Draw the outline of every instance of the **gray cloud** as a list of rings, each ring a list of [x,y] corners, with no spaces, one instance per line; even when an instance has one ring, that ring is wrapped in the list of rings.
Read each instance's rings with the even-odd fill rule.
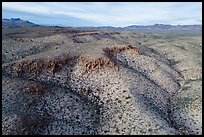
[[[132,24],[146,25],[151,24],[159,23],[176,24],[174,23],[183,24],[202,24],[202,3],[200,2],[191,3],[187,2],[164,2],[166,3],[158,2],[125,2],[121,3],[119,2],[115,3],[113,2],[109,3],[99,2],[69,2],[65,3],[41,2],[17,2],[19,3],[11,2],[3,2],[2,5],[3,10],[12,11],[17,11],[23,13],[39,15],[39,22],[40,20],[40,15],[50,16],[51,14],[53,17],[53,19],[59,16],[62,18],[77,18],[81,21],[88,21],[93,22],[97,25],[126,26]],[[15,12],[13,14],[15,17]]]

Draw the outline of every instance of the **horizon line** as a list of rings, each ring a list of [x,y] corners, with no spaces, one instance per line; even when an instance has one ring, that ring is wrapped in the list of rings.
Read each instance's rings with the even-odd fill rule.
[[[178,24],[171,24],[157,23],[145,25],[133,24],[128,25],[124,26],[115,26],[107,25],[93,26],[95,25],[89,26],[86,25],[82,26],[72,26],[60,24],[39,24],[35,22],[27,20],[25,20],[19,17],[14,17],[10,18],[2,18],[2,20],[6,19],[10,20],[8,19],[12,20],[10,19],[19,19],[23,21],[28,21],[36,25],[47,26],[52,26],[67,27],[106,27],[121,28],[133,26],[150,26],[159,25],[163,25],[178,26],[183,26],[192,25],[190,26],[197,25],[202,26],[202,24],[182,24],[184,25]]]

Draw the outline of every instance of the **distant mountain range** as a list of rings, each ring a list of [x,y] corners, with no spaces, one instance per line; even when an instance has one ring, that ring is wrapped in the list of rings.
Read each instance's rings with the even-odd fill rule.
[[[40,26],[33,23],[28,21],[22,20],[19,18],[12,18],[10,19],[2,19],[2,28],[10,28],[23,27],[38,26]]]
[[[116,27],[108,26],[90,27],[78,27],[76,28],[85,29],[105,29],[123,31],[121,30],[128,31],[165,31],[163,30],[170,31],[178,30],[187,31],[202,31],[202,25],[171,25],[159,24],[156,24],[152,25],[143,26],[139,25],[133,25],[125,27]],[[43,25],[37,25],[31,22],[23,20],[19,18],[13,18],[9,19],[2,19],[2,26],[3,30],[5,28],[22,27],[30,27],[41,26],[45,26]],[[57,26],[55,25],[48,25],[51,26]],[[58,25],[56,25],[62,27],[64,26]],[[47,24],[46,26],[48,26]]]
[[[172,31],[176,30],[187,31],[191,30],[196,31],[202,31],[202,25],[171,25],[159,24],[156,24],[152,25],[148,25],[144,26],[138,25],[133,25],[125,27],[114,27],[110,26],[94,27],[82,27],[80,28],[87,29],[106,29],[115,30],[122,31],[120,30],[129,31]]]

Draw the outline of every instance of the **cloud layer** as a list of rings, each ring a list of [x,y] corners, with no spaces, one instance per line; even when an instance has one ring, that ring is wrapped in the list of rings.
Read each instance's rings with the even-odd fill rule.
[[[159,23],[168,24],[178,24],[182,25],[187,24],[202,24],[202,3],[200,2],[145,2],[82,2],[57,2],[59,3],[51,2],[2,2],[2,12],[3,18],[18,17],[27,20],[32,21],[39,24],[60,24],[70,26],[126,26],[135,24],[136,25],[147,25]]]

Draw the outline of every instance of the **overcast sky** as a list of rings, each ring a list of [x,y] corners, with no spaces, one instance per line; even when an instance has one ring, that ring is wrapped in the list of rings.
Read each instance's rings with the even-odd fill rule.
[[[70,26],[111,26],[122,27],[132,25],[143,25],[164,24],[181,25],[198,24],[202,24],[202,2],[139,2],[57,2],[59,3],[53,2],[2,2],[2,18],[20,18],[24,20],[28,20],[34,23],[39,24],[63,25]]]

